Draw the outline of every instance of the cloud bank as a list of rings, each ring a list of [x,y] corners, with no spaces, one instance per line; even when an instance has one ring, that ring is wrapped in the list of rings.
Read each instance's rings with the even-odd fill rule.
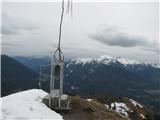
[[[90,38],[97,41],[110,46],[128,47],[141,46],[147,46],[148,44],[148,43],[145,38],[141,38],[143,37],[133,35],[121,28],[117,27],[106,27],[106,26],[102,29],[100,29],[96,30],[96,32],[88,34],[89,38]]]
[[[34,23],[33,23],[30,21],[29,21],[22,19],[15,19],[10,17],[5,13],[3,13],[2,16],[2,27],[1,31],[2,35],[12,35],[17,34],[21,32],[27,31],[27,32],[35,30],[39,28],[39,26],[38,26]]]

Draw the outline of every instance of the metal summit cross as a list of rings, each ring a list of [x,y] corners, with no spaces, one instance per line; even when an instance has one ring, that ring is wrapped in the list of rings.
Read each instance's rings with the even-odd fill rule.
[[[51,109],[60,110],[69,110],[70,108],[70,102],[68,100],[68,95],[64,94],[63,93],[63,85],[64,69],[64,56],[62,51],[61,48],[60,44],[61,40],[61,33],[63,20],[64,8],[64,0],[62,2],[62,10],[60,22],[59,31],[59,39],[58,46],[52,57],[51,64],[51,74],[50,87],[49,102],[49,106]]]

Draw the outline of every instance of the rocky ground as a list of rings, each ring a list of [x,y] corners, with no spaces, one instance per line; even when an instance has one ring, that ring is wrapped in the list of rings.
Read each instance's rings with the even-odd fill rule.
[[[148,110],[145,106],[141,105],[135,101],[127,98],[123,98],[119,99],[118,98],[114,98],[107,104],[99,101],[95,99],[84,99],[78,96],[73,96],[75,97],[69,97],[69,98],[71,101],[71,110],[67,112],[61,112],[59,113],[63,116],[64,120],[153,120],[153,116],[152,112]]]

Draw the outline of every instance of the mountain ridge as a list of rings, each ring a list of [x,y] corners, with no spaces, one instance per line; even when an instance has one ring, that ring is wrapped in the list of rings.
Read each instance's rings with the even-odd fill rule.
[[[1,95],[4,96],[15,92],[32,88],[38,88],[38,74],[32,70],[21,63],[10,57],[5,55],[1,55],[1,80],[2,90]]]
[[[98,63],[102,63],[107,65],[113,63],[119,63],[125,66],[130,65],[138,65],[143,64],[141,65],[146,65],[156,68],[160,68],[160,64],[155,64],[148,61],[146,62],[140,62],[136,60],[133,60],[125,58],[119,57],[121,56],[112,57],[108,55],[101,55],[103,56],[92,58],[79,58],[71,59],[71,62],[74,62],[76,64],[83,64],[83,65],[87,63],[97,62]]]

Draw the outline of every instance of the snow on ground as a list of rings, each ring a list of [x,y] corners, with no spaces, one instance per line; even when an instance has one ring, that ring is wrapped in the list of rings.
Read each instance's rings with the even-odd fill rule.
[[[144,119],[146,119],[146,117],[142,114],[139,115]]]
[[[105,104],[103,105],[108,109],[109,109],[109,105]]]
[[[132,99],[130,99],[130,100],[134,106],[139,106],[140,108],[144,107],[141,105],[137,102]]]
[[[126,117],[130,116],[128,114],[128,112],[132,112],[133,111],[129,109],[125,103],[121,103],[115,102],[110,104],[111,109],[115,111],[125,117]]]
[[[17,93],[4,97],[3,96],[0,100],[2,102],[1,111],[2,109],[2,114],[0,117],[1,120],[63,120],[61,115],[55,112],[50,109],[44,104],[42,102],[42,98],[43,98],[48,94],[42,90],[32,89],[33,90],[29,90]]]
[[[94,99],[85,99],[89,102],[93,100]]]

